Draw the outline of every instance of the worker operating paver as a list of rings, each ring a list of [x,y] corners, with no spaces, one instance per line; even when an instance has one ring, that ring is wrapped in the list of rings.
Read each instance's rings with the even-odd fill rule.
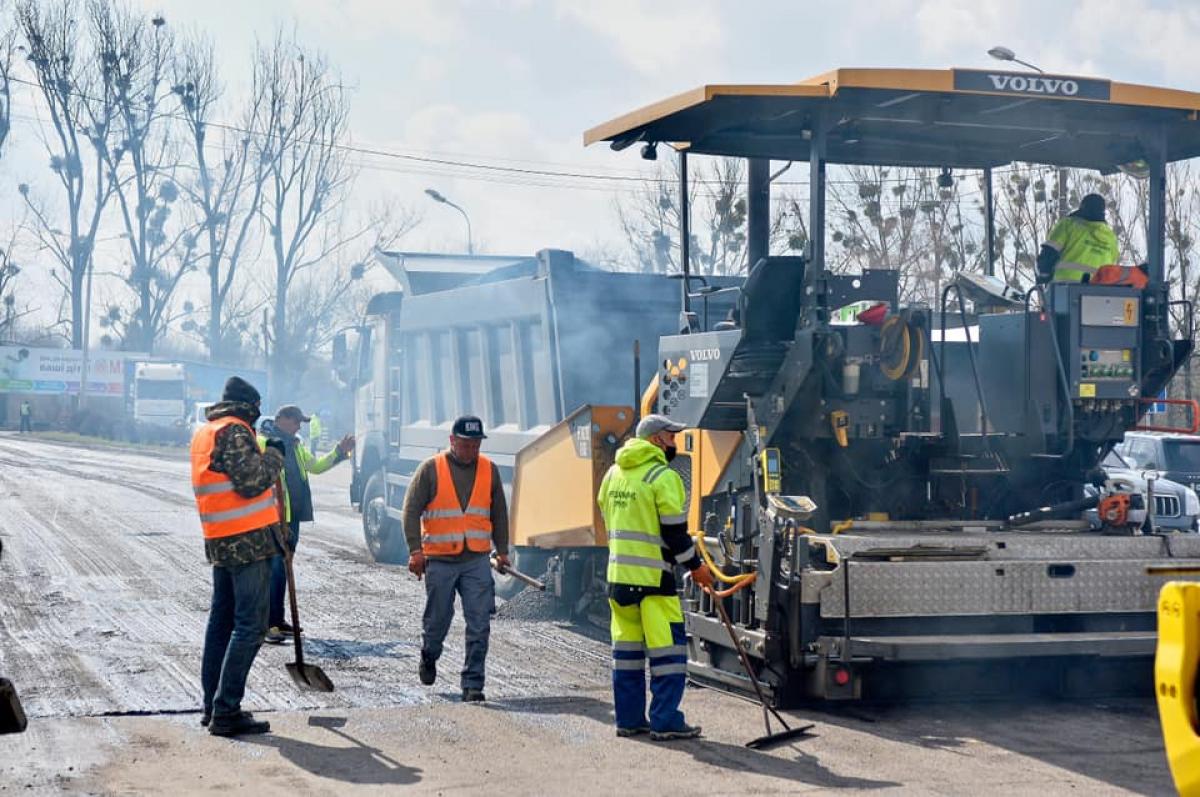
[[[436,664],[453,617],[455,593],[460,596],[466,628],[466,660],[461,676],[463,702],[484,701],[485,667],[495,595],[489,560],[494,545],[500,567],[508,567],[508,512],[499,472],[493,462],[478,453],[485,435],[481,419],[463,415],[453,423],[448,450],[423,461],[416,471],[406,493],[403,511],[403,523],[410,550],[409,571],[425,580],[426,592],[419,677],[423,684],[432,685],[436,679]]]
[[[598,497],[608,531],[609,551],[607,578],[611,615],[614,705],[618,736],[634,736],[649,732],[653,741],[699,737],[701,728],[687,724],[679,706],[685,689],[687,653],[684,622],[673,571],[677,564],[689,569],[696,584],[710,588],[713,577],[698,556],[686,529],[686,493],[680,476],[667,465],[676,454],[675,434],[685,428],[662,415],[648,415],[638,423],[635,437],[627,441],[616,454],[616,461],[603,478]],[[649,722],[645,714],[645,666],[649,658],[651,699]]]

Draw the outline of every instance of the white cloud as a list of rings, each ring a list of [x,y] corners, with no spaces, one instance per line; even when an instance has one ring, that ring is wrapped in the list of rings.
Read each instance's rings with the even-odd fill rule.
[[[462,29],[461,4],[431,0],[341,0],[332,3],[307,0],[291,0],[296,17],[315,27],[337,33],[337,38],[373,38],[380,35],[394,35],[428,44],[444,44],[458,38]]]
[[[608,40],[622,58],[638,72],[648,75],[689,64],[698,68],[707,63],[711,65],[713,57],[723,52],[725,42],[720,11],[712,3],[682,0],[608,0],[604,2],[584,2],[580,0],[557,0],[556,11],[559,17],[572,20]]]

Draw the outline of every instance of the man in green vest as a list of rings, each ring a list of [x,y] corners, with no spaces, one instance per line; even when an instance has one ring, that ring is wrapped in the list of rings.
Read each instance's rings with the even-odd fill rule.
[[[1119,248],[1116,236],[1105,220],[1105,200],[1100,194],[1089,194],[1083,197],[1077,210],[1058,221],[1043,244],[1037,262],[1038,282],[1048,282],[1051,278],[1056,282],[1084,282],[1090,280],[1101,266],[1117,264],[1119,257]]]
[[[701,728],[687,724],[679,708],[686,682],[687,638],[673,568],[687,567],[698,586],[712,587],[712,575],[702,562],[687,531],[687,496],[681,477],[668,466],[676,454],[675,434],[685,428],[664,415],[653,414],[642,419],[635,430],[636,437],[627,441],[616,454],[616,460],[603,479],[598,497],[609,539],[608,594],[611,613],[614,700],[617,736],[626,737],[648,733],[654,742],[699,737]],[[651,702],[648,721],[646,717],[645,668],[649,659]]]
[[[259,447],[265,447],[269,440],[278,441],[283,446],[284,458],[282,480],[289,548],[294,553],[298,543],[300,522],[310,522],[314,519],[311,493],[307,475],[324,473],[349,456],[355,445],[354,435],[346,435],[335,448],[322,457],[315,459],[297,437],[301,424],[309,420],[296,405],[285,405],[277,410],[272,424],[264,423],[263,433],[259,435]],[[271,644],[283,644],[286,635],[300,632],[284,620],[284,599],[286,592],[286,574],[283,556],[276,556],[272,562],[269,613],[269,628],[265,641]]]

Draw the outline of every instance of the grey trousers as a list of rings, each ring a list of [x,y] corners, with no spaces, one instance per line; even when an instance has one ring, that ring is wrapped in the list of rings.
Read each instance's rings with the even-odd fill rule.
[[[466,655],[461,677],[461,687],[483,689],[485,679],[485,665],[490,633],[490,620],[495,601],[494,585],[488,556],[478,556],[466,560],[454,561],[428,559],[424,578],[427,598],[423,616],[423,637],[422,654],[435,661],[441,656],[445,637],[453,619],[455,593],[460,596],[466,628],[465,638]]]

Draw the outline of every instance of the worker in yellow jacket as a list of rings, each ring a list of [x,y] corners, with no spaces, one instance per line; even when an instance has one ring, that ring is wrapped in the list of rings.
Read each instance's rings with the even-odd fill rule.
[[[687,568],[698,585],[711,588],[713,576],[700,559],[687,529],[686,492],[680,475],[668,465],[676,453],[675,434],[685,428],[664,415],[653,414],[641,419],[632,438],[617,451],[614,464],[604,476],[597,499],[603,514],[609,542],[607,578],[611,618],[614,704],[617,736],[628,737],[648,733],[654,742],[699,737],[701,728],[687,724],[679,707],[686,683],[687,639],[674,574],[675,567]],[[649,663],[651,702],[646,718],[645,669]]]
[[[1117,264],[1119,257],[1119,247],[1115,234],[1105,219],[1105,200],[1100,194],[1087,194],[1081,201],[1078,209],[1058,221],[1043,244],[1037,262],[1039,282],[1053,281],[1058,282],[1084,282],[1090,280],[1102,266]]]
[[[294,553],[298,543],[300,522],[310,522],[314,519],[311,493],[307,475],[324,473],[350,456],[355,444],[354,435],[345,435],[335,448],[322,457],[314,457],[297,437],[301,424],[309,420],[297,405],[285,405],[277,410],[273,422],[264,422],[263,432],[259,436],[259,446],[265,448],[269,441],[277,441],[283,446],[284,458],[282,480],[289,549]],[[265,641],[271,644],[282,644],[288,634],[300,632],[284,620],[284,599],[286,591],[286,574],[283,556],[276,556],[272,563],[270,598],[269,628]]]

